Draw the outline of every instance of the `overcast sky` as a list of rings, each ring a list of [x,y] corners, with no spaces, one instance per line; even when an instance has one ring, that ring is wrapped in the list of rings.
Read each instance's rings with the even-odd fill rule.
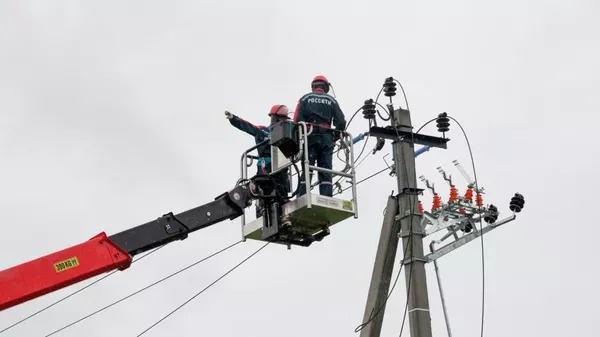
[[[257,123],[268,123],[267,111],[272,104],[287,104],[292,110],[316,74],[328,75],[347,118],[369,98],[375,98],[386,76],[403,82],[416,128],[444,110],[460,121],[471,139],[480,185],[486,188],[485,202],[499,205],[502,217],[510,215],[507,204],[516,191],[525,195],[526,207],[516,220],[485,236],[486,286],[485,337],[597,335],[598,272],[595,267],[599,229],[594,216],[597,194],[599,79],[598,3],[591,1],[370,1],[136,1],[104,1],[93,4],[76,1],[1,1],[0,5],[0,156],[1,270],[84,241],[103,231],[110,235],[154,219],[170,211],[177,213],[204,203],[232,188],[239,176],[239,157],[254,139],[230,126],[222,114],[225,109]],[[384,173],[359,186],[359,216],[332,227],[332,235],[308,248],[270,246],[144,336],[358,336],[353,329],[361,324],[387,196],[396,188],[396,179]],[[43,336],[123,296],[240,239],[240,221],[223,222],[170,245],[150,257],[4,333],[2,337]],[[55,336],[135,336],[260,247],[262,242],[248,241]],[[454,336],[480,336],[481,246],[477,240],[439,260]],[[445,200],[449,192],[436,169],[440,165],[451,172],[462,194],[466,183],[451,164],[455,158],[471,171],[465,139],[452,122],[448,150],[433,149],[416,159],[418,172],[433,181]],[[0,313],[0,330],[90,282],[86,281]],[[406,297],[403,276],[388,303],[382,336],[398,336]],[[445,337],[445,326],[432,264],[427,266],[433,335]],[[382,157],[390,152],[389,145],[358,167],[359,180],[385,166]],[[359,114],[348,129],[355,134],[365,131],[368,123]],[[427,209],[431,204],[431,193],[421,197]],[[439,135],[432,124],[422,132]]]

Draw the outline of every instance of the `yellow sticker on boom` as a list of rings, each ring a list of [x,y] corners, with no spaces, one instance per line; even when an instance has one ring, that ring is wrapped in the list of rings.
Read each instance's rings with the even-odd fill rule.
[[[69,269],[74,268],[79,266],[79,262],[77,257],[73,257],[68,259],[58,262],[54,264],[55,271],[58,273],[65,271]]]

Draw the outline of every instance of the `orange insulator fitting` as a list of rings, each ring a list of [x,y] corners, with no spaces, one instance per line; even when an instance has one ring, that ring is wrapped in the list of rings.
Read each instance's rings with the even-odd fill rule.
[[[459,213],[464,214],[466,213],[465,209],[461,207],[459,210]]]
[[[465,193],[464,197],[466,201],[471,202],[473,201],[473,191],[472,187],[468,187]]]
[[[476,195],[476,202],[477,206],[482,207],[483,205],[483,198],[480,192],[477,192]]]
[[[419,199],[418,204],[418,211],[421,215],[424,211],[424,208],[422,203]]]
[[[440,197],[436,192],[433,197],[433,202],[432,211],[434,211],[439,208],[441,207],[441,199]]]
[[[448,203],[452,203],[457,201],[458,199],[458,191],[454,185],[451,185],[450,192],[450,196],[448,202]]]

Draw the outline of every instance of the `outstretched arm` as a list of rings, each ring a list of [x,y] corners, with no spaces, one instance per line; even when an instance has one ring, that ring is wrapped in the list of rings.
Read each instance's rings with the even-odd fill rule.
[[[255,125],[227,111],[225,111],[225,114],[231,125],[242,131],[243,131],[253,136],[255,136],[258,134],[263,132],[261,128],[261,127]]]

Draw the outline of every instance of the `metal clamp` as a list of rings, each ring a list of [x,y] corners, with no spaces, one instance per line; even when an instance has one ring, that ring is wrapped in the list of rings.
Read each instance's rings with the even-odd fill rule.
[[[406,195],[423,195],[423,193],[424,189],[418,188],[404,187],[400,193],[399,191],[398,197]]]
[[[427,262],[429,261],[423,258],[413,257],[410,258],[402,260],[402,265],[405,265],[419,261],[418,262],[428,263]]]

